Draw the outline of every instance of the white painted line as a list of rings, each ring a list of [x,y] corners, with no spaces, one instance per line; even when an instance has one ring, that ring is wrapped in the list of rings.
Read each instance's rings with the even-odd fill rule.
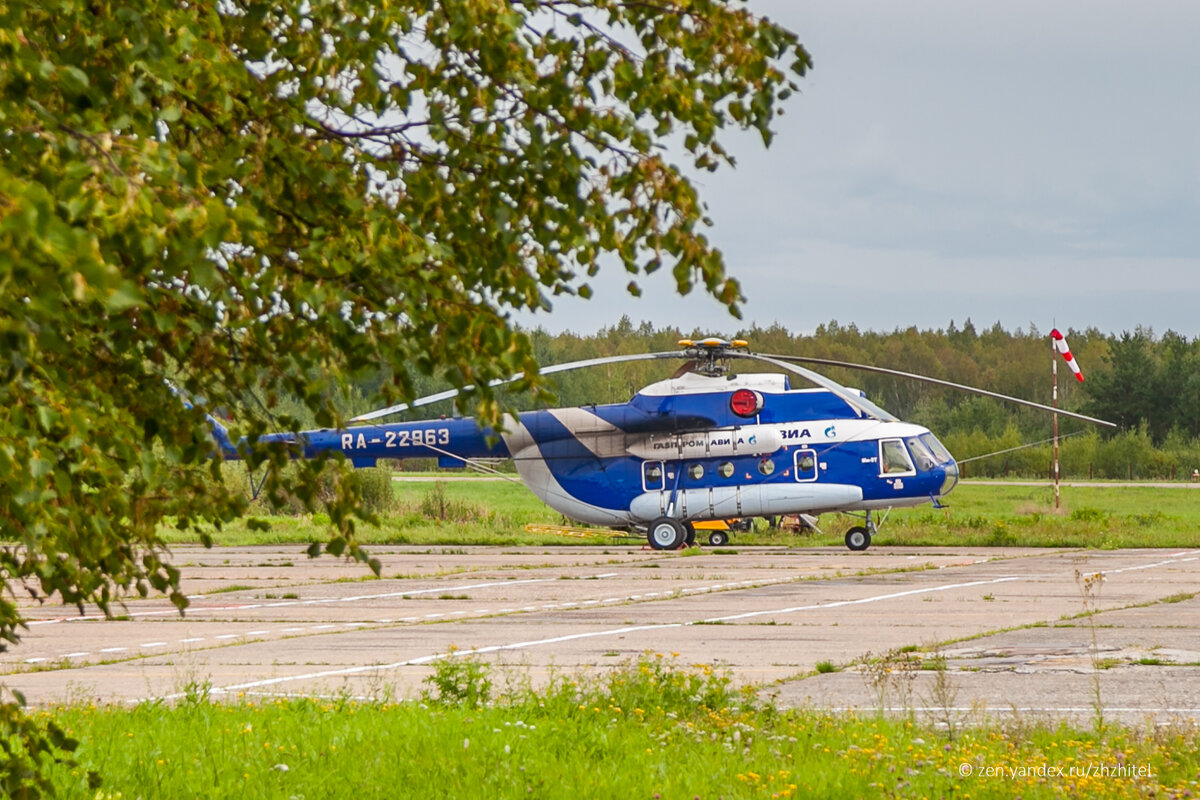
[[[324,624],[320,625],[312,626],[312,630],[321,630],[332,629],[338,626],[331,624]]]
[[[165,646],[169,643],[165,642],[150,642],[146,643],[142,643],[140,646],[144,648],[159,647]]]
[[[386,672],[408,666],[420,665],[443,659],[538,647],[585,639],[619,636],[646,631],[659,631],[682,628],[701,623],[775,614],[794,613],[798,611],[818,610],[885,601],[901,597],[1015,581],[1018,577],[1007,576],[991,580],[965,582],[890,593],[852,600],[787,608],[718,618],[675,623],[639,625],[571,634],[549,638],[444,652],[386,664],[365,665],[238,683],[212,689],[213,693],[226,693],[277,685],[293,681],[305,681],[333,677],[344,677],[357,674]],[[162,699],[174,699],[179,695],[170,695]]]
[[[503,586],[525,585],[554,581],[558,578],[497,581],[463,586],[455,585],[344,597],[326,597],[268,603],[237,604],[201,607],[190,607],[186,610],[189,615],[218,611],[228,611],[301,606],[383,599],[451,591],[462,591]],[[106,620],[105,615],[83,615],[75,617],[61,617],[27,622],[28,626],[55,624],[67,622]],[[132,618],[171,615],[180,615],[177,608],[130,613],[126,616]],[[212,595],[193,595],[188,600],[202,600]],[[606,575],[598,575],[593,577],[613,577],[614,573]]]
[[[976,581],[916,589],[852,600],[813,604],[774,610],[747,612],[741,614],[710,618],[701,621],[705,623],[720,622],[764,616],[770,616],[812,610],[819,610],[871,603],[936,592],[1016,581],[1022,579],[1017,576],[1007,576],[995,579]]]
[[[258,630],[252,631],[244,633],[245,636],[259,636],[266,635],[270,633],[268,630]]]
[[[64,658],[77,658],[87,656],[91,654],[86,651],[78,652],[68,653],[62,656]]]
[[[32,664],[35,663],[39,663],[47,661],[47,659],[42,657],[36,657],[30,658],[25,660],[24,663]]]
[[[194,637],[190,638],[181,639],[179,643],[192,643],[205,641],[204,637]]]
[[[112,647],[108,648],[104,648],[99,651],[102,653],[109,653],[124,652],[128,649],[124,647]]]
[[[226,634],[222,635],[218,635],[212,638],[218,640],[226,640],[238,638],[242,635],[240,634]]]

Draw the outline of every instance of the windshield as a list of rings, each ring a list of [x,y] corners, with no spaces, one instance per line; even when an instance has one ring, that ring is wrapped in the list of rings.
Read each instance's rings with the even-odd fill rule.
[[[918,470],[929,470],[936,466],[937,462],[931,450],[922,442],[920,438],[913,437],[905,440],[914,461]]]
[[[919,437],[920,441],[930,450],[938,463],[948,463],[953,462],[953,457],[949,452],[932,433],[926,433]]]

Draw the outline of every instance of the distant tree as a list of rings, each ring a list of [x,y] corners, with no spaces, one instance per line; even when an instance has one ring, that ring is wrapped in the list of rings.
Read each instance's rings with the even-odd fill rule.
[[[1126,332],[1118,339],[1111,342],[1108,369],[1090,372],[1084,385],[1090,397],[1087,407],[1094,415],[1118,423],[1122,428],[1131,429],[1146,421],[1152,429],[1155,419],[1165,416],[1166,410],[1158,391],[1158,368],[1153,357],[1150,335],[1140,330],[1133,333]]]
[[[36,594],[107,607],[119,591],[166,591],[181,608],[186,602],[156,531],[168,517],[181,527],[228,520],[243,511],[244,499],[217,484],[204,408],[237,408],[251,437],[290,420],[259,412],[292,394],[325,426],[340,421],[333,398],[347,378],[384,368],[392,396],[412,397],[426,375],[460,386],[536,369],[532,342],[507,323],[511,309],[545,307],[554,294],[590,294],[586,280],[606,258],[637,276],[667,266],[682,293],[698,285],[736,312],[741,290],[703,234],[704,207],[691,182],[665,156],[668,139],[696,170],[732,163],[719,135],[730,127],[757,130],[769,144],[772,120],[811,62],[793,34],[727,0],[407,1],[342,0],[112,3],[105,1],[18,2],[0,4],[0,529],[12,544],[0,553],[1,577]],[[347,483],[329,509],[336,528],[325,550],[355,555],[352,490]],[[0,601],[0,638],[14,643],[21,617],[10,594]],[[486,387],[461,404],[494,421],[499,405]],[[301,470],[293,493],[312,499],[316,478]],[[0,740],[18,723],[6,705]],[[185,408],[176,392],[207,402]]]

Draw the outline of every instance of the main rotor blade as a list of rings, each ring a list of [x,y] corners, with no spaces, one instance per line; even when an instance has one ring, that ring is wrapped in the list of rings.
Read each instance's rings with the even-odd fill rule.
[[[674,351],[601,357],[554,365],[539,369],[539,375],[546,375],[608,364],[638,361],[687,358],[685,351]],[[476,389],[472,384],[461,389],[448,390],[420,398],[410,403],[402,403],[353,417],[350,422],[358,422],[376,419],[456,397],[461,392]],[[505,379],[496,379],[487,385],[492,388],[521,380],[526,373],[522,372]]]
[[[1031,401],[953,382],[912,373],[880,367],[820,358],[778,355],[774,355],[769,358],[838,367],[901,377],[921,381],[956,389],[1022,405],[1105,426],[1116,428],[1116,424],[1108,421],[1073,412],[1067,411]]]
[[[796,374],[815,384],[832,392],[866,416],[884,421],[900,421],[895,416],[848,388],[817,372],[785,362],[784,357],[750,353],[731,353],[729,357],[745,358],[764,362]]]

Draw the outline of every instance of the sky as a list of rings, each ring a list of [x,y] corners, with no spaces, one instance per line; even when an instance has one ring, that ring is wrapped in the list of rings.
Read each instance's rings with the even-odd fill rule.
[[[624,290],[628,278],[619,267],[602,269],[591,301],[557,297],[551,313],[514,317],[522,325],[589,334],[621,319],[721,333],[778,323],[799,334],[831,320],[869,330],[935,329],[970,319],[979,329],[1000,322],[1006,329],[1095,328],[1111,334],[1142,327],[1200,337],[1200,46],[1200,4],[1190,0],[909,0],[750,0],[749,7],[799,34],[815,65],[786,106],[769,150],[755,134],[726,136],[738,166],[696,179],[715,224],[707,232],[748,297],[740,322],[706,296],[678,297],[667,274],[642,280],[643,298],[630,298]]]

